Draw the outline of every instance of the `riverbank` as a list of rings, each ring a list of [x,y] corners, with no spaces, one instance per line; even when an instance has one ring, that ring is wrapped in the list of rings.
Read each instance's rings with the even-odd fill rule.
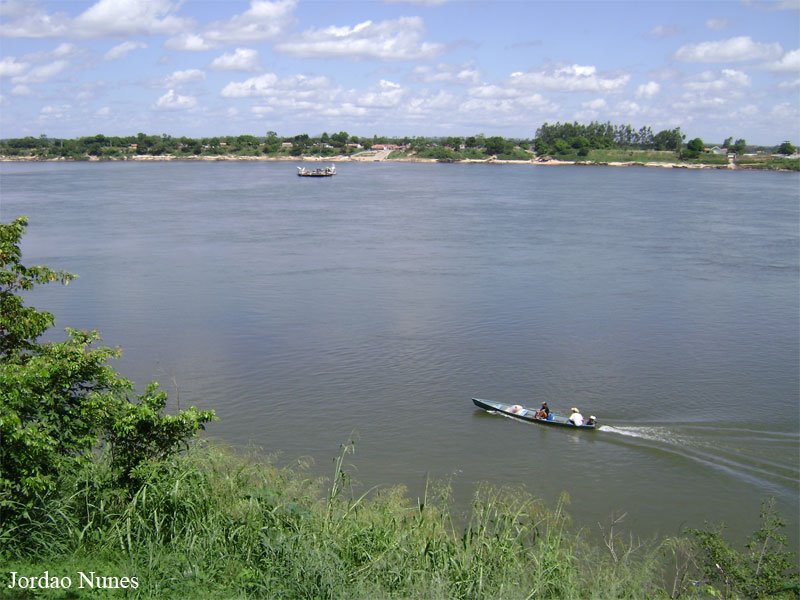
[[[61,157],[55,158],[0,156],[0,162],[123,162],[127,161],[142,162],[215,162],[228,161],[251,162],[308,162],[321,163],[379,162],[416,163],[489,164],[543,166],[592,166],[660,168],[665,169],[693,169],[795,171],[800,170],[800,162],[796,159],[789,166],[773,165],[764,161],[744,164],[730,161],[725,163],[638,161],[617,161],[563,160],[552,158],[533,158],[529,160],[510,160],[491,157],[486,159],[440,160],[413,156],[383,157],[376,159],[372,156],[362,153],[351,155],[321,156],[281,156],[213,155],[191,156],[156,155],[135,155],[120,157],[99,158],[92,156],[81,160]]]
[[[794,598],[796,584],[793,573],[758,575],[754,559],[730,549],[719,575],[711,568],[707,577],[702,571],[710,560],[722,560],[704,550],[703,534],[724,545],[717,533],[687,531],[685,536],[646,541],[623,529],[620,520],[601,525],[598,540],[570,525],[567,496],[549,507],[523,490],[484,486],[476,488],[468,514],[455,512],[448,484],[429,482],[422,498],[410,499],[403,488],[390,486],[359,493],[344,465],[356,448],[344,443],[329,481],[312,478],[302,467],[279,467],[261,454],[242,455],[214,445],[194,446],[189,453],[154,466],[145,484],[128,499],[105,488],[109,478],[102,462],[94,462],[65,484],[63,496],[52,496],[44,509],[51,517],[34,524],[27,551],[5,557],[4,597],[23,599],[42,581],[58,593],[92,596],[85,573],[110,597],[168,598],[509,598],[700,598],[753,590],[776,592],[775,598]],[[762,552],[769,559],[783,548],[771,541]],[[740,570],[722,583],[735,559]]]

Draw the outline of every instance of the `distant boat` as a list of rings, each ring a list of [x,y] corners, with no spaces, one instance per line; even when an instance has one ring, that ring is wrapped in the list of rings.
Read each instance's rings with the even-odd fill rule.
[[[551,412],[548,419],[536,417],[537,410],[516,405],[511,405],[495,401],[473,398],[473,403],[478,407],[490,412],[497,412],[518,419],[544,425],[567,427],[575,429],[596,429],[596,421],[576,426],[566,417]]]
[[[334,164],[329,167],[320,168],[312,169],[307,169],[304,167],[297,167],[298,171],[297,175],[301,177],[330,177],[336,174],[336,170]]]

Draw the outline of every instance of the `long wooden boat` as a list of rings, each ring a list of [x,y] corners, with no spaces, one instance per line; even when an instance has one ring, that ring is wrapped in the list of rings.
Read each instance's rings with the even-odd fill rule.
[[[545,419],[536,417],[537,409],[530,408],[517,405],[512,405],[500,402],[476,398],[472,398],[474,404],[478,407],[490,412],[500,413],[507,416],[521,420],[549,426],[562,427],[566,427],[574,429],[597,429],[597,423],[589,424],[585,424],[577,426],[570,421],[568,417],[556,414],[551,412],[549,418]]]
[[[307,169],[304,167],[297,167],[298,171],[297,175],[303,177],[330,177],[336,174],[336,170],[334,164],[329,167],[320,168],[312,169]]]

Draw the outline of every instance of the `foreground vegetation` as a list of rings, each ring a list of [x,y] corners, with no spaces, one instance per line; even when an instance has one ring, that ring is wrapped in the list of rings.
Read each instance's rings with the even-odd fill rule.
[[[192,408],[165,416],[166,395],[151,385],[143,395],[130,399],[130,385],[106,364],[117,351],[93,347],[97,335],[71,331],[66,342],[42,343],[37,339],[52,323],[52,316],[24,305],[19,293],[41,283],[70,280],[71,274],[22,265],[19,244],[27,221],[0,224],[0,550],[0,597],[13,598],[139,597],[144,598],[584,598],[798,598],[797,558],[787,551],[782,521],[769,500],[763,505],[762,524],[742,550],[729,546],[718,527],[687,531],[681,536],[644,543],[619,532],[619,523],[610,523],[597,543],[571,527],[564,500],[550,508],[521,490],[483,486],[475,492],[468,515],[455,510],[447,485],[431,483],[422,498],[412,502],[400,487],[378,488],[356,496],[348,474],[352,443],[343,444],[329,481],[309,476],[303,468],[280,468],[261,455],[246,455],[190,440],[214,414]]]
[[[709,148],[699,137],[686,141],[686,135],[678,128],[654,133],[649,126],[635,129],[629,125],[593,122],[587,125],[576,123],[543,124],[532,139],[512,139],[496,136],[441,137],[359,138],[344,131],[312,137],[307,134],[283,137],[272,131],[261,137],[248,135],[195,138],[138,134],[134,136],[111,136],[99,135],[70,139],[49,138],[45,136],[0,140],[0,158],[24,160],[121,160],[145,157],[165,157],[181,159],[214,158],[250,158],[351,157],[378,150],[392,150],[391,159],[423,159],[450,162],[470,160],[511,160],[524,161],[552,159],[597,163],[608,162],[684,162],[726,166],[729,152],[740,158],[753,157],[757,160],[737,163],[748,168],[800,169],[800,158],[790,158],[797,150],[789,141],[773,147],[749,147],[744,139],[727,138],[721,148]]]

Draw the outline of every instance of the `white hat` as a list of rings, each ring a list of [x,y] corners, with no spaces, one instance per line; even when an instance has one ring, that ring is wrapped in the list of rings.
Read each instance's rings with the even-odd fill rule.
[[[571,412],[579,412],[578,408],[573,407],[572,409],[571,407]]]

